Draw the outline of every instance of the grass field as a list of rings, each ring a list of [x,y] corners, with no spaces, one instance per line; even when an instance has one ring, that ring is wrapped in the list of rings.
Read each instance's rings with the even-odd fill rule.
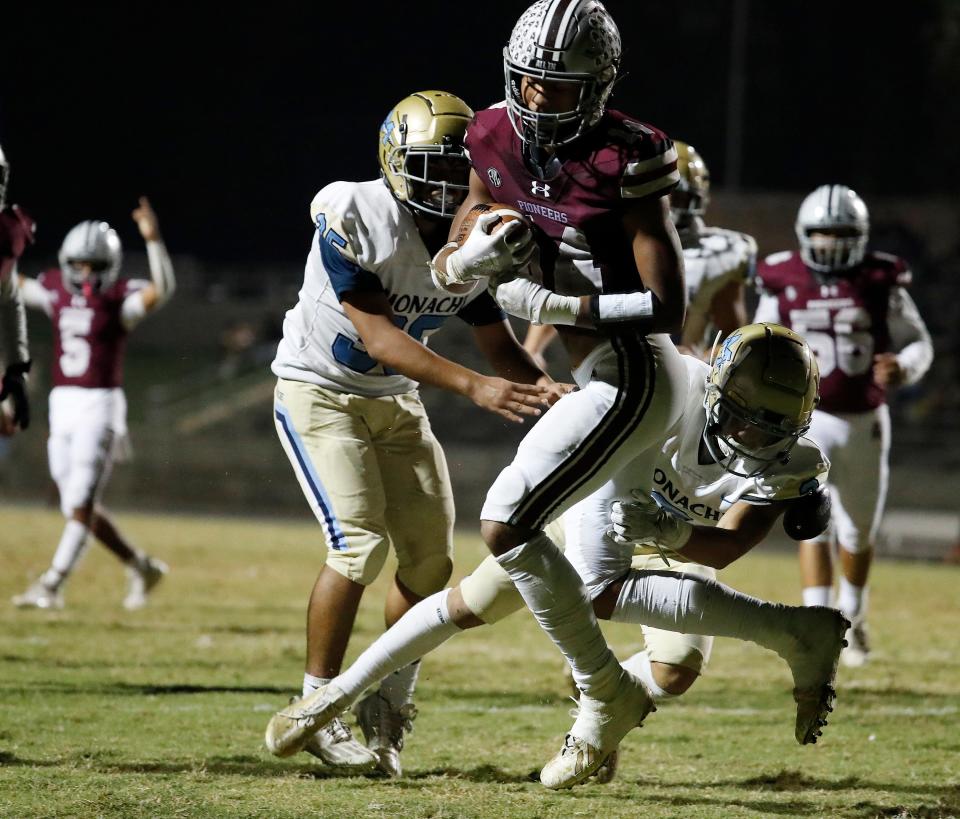
[[[550,793],[527,777],[555,752],[570,722],[559,656],[529,617],[520,613],[498,627],[458,636],[425,661],[418,694],[420,714],[404,755],[407,777],[398,781],[332,777],[306,756],[278,761],[262,748],[265,721],[301,683],[304,604],[320,559],[319,531],[314,525],[256,520],[118,515],[118,520],[138,543],[169,562],[173,570],[147,609],[133,614],[122,611],[123,569],[101,549],[90,552],[67,588],[67,610],[55,613],[15,610],[6,602],[47,564],[62,523],[53,511],[2,506],[0,532],[4,570],[0,578],[0,816],[351,817],[789,817],[960,816],[960,669],[957,568],[886,562],[876,567],[872,611],[876,660],[856,673],[841,670],[838,707],[819,746],[795,745],[788,671],[778,658],[752,645],[719,640],[708,675],[681,699],[665,705],[626,740],[620,778],[608,786],[590,784],[566,793]],[[748,592],[789,602],[798,601],[795,562],[784,555],[759,553],[724,572],[723,580]],[[382,584],[368,591],[349,656],[354,656],[379,633]],[[483,553],[477,538],[464,532],[459,539],[455,579],[469,571]],[[606,631],[621,654],[636,648],[635,630],[621,626]]]

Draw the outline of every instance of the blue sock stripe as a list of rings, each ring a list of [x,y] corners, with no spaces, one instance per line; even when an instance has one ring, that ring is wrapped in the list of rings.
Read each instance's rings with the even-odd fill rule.
[[[336,550],[347,549],[345,536],[333,511],[333,506],[325,492],[304,446],[292,423],[287,410],[283,406],[275,405],[275,414],[283,429],[300,465],[301,471],[305,478],[323,515],[332,548]]]

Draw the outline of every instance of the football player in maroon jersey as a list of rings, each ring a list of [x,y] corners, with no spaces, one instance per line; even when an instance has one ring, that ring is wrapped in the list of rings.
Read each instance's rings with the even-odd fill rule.
[[[29,404],[25,381],[31,365],[27,343],[27,332],[23,303],[17,285],[16,269],[18,261],[28,245],[34,242],[34,223],[18,206],[6,206],[6,194],[9,178],[9,165],[0,147],[0,352],[5,368],[0,385],[0,403],[9,397],[13,413],[8,416],[7,411],[0,406],[0,435],[11,435],[16,427],[27,429],[30,419]]]
[[[158,220],[147,198],[142,198],[132,215],[145,241],[151,276],[151,281],[118,278],[121,262],[121,240],[105,221],[84,221],[68,232],[59,252],[60,269],[47,271],[35,279],[19,276],[19,284],[26,306],[43,310],[52,320],[54,332],[53,387],[50,396],[48,454],[51,473],[59,489],[61,508],[67,522],[49,569],[22,594],[12,598],[17,607],[62,608],[62,587],[87,547],[89,533],[128,566],[129,586],[123,605],[129,610],[144,606],[147,594],[167,572],[166,564],[139,551],[126,540],[99,502],[113,462],[126,447],[126,401],[122,387],[124,354],[128,333],[148,314],[162,306],[173,294],[175,283],[172,264],[160,234]]]
[[[815,413],[809,434],[831,461],[832,527],[819,539],[801,542],[800,557],[804,604],[833,605],[831,539],[839,546],[840,577],[836,605],[852,623],[841,660],[848,666],[861,666],[870,654],[866,628],[867,580],[887,491],[890,420],[885,397],[889,390],[918,381],[928,369],[934,356],[930,335],[906,288],[912,276],[904,260],[884,253],[868,252],[869,216],[864,200],[846,185],[820,185],[801,203],[795,227],[800,250],[771,254],[758,266],[758,283],[762,292],[754,321],[782,323],[803,335],[817,355],[821,374],[819,410]]]
[[[521,442],[516,457],[492,485],[481,514],[484,539],[546,631],[570,663],[582,695],[580,713],[561,750],[541,772],[541,781],[550,788],[568,787],[589,776],[653,706],[647,689],[619,665],[598,629],[585,588],[572,566],[542,529],[547,522],[606,482],[622,465],[655,443],[659,432],[678,418],[686,385],[685,368],[668,334],[680,332],[685,308],[683,261],[678,236],[669,216],[669,193],[679,180],[675,146],[661,130],[606,107],[620,66],[621,37],[608,11],[596,0],[538,0],[519,17],[504,51],[506,101],[477,114],[465,137],[471,160],[470,193],[454,221],[451,238],[473,206],[494,202],[508,203],[530,217],[539,238],[542,285],[552,293],[538,297],[535,314],[540,322],[557,324],[580,390],[559,400]],[[504,282],[527,263],[533,251],[532,233],[516,221],[492,232],[495,214],[482,214],[461,244],[452,241],[434,258],[434,277],[451,288],[489,276],[502,303],[534,283],[523,277]]]

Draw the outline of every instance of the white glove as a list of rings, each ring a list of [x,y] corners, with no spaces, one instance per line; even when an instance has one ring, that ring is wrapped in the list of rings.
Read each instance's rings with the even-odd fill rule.
[[[610,518],[612,526],[608,533],[615,542],[622,544],[650,545],[665,548],[677,552],[686,544],[693,532],[693,526],[666,512],[646,493],[634,491],[635,502],[625,502],[617,501],[612,505]]]
[[[514,271],[529,261],[535,249],[532,232],[519,220],[508,222],[501,228],[493,233],[489,232],[501,218],[494,210],[480,215],[463,244],[446,257],[444,270],[436,270],[435,277],[444,286],[467,283],[485,276],[497,276]],[[437,268],[435,256],[433,267]]]

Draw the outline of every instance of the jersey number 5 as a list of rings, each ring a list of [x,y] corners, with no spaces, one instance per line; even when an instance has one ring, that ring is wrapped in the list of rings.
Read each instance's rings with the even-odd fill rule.
[[[81,377],[89,368],[91,357],[91,347],[87,337],[91,330],[94,312],[88,308],[65,308],[60,312],[59,325],[62,352],[59,362],[63,375],[69,378]]]

